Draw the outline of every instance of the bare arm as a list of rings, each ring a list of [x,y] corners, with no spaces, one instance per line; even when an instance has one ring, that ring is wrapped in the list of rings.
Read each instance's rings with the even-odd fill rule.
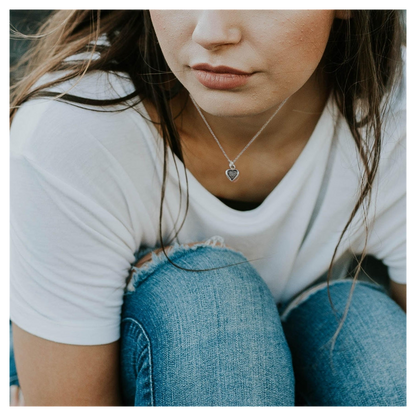
[[[396,301],[401,308],[406,312],[406,284],[400,284],[395,282],[391,280],[390,283],[390,290],[392,299]]]
[[[122,404],[121,399],[119,379],[119,342],[109,344],[92,346],[83,346],[63,344],[46,340],[33,335],[13,324],[14,350],[19,381],[24,398],[24,405],[30,406],[117,406]]]

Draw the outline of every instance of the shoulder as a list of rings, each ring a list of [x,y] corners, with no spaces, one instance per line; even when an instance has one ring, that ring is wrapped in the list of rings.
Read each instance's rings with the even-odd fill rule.
[[[125,104],[110,106],[95,106],[69,103],[53,98],[42,98],[28,101],[18,110],[12,124],[11,133],[11,153],[16,156],[22,156],[41,163],[47,163],[50,158],[58,158],[64,154],[66,159],[74,161],[78,160],[80,155],[88,156],[93,162],[98,155],[104,151],[103,144],[117,142],[119,148],[127,147],[126,152],[132,141],[138,145],[146,134],[146,122],[136,108],[127,108]],[[77,97],[104,100],[110,100],[126,96],[134,91],[134,87],[129,79],[125,75],[100,72],[96,71],[80,78],[67,81],[52,89],[56,93],[68,93]]]
[[[396,99],[393,104],[400,109],[405,109],[410,108],[410,47],[402,46],[402,55],[403,65],[402,76],[401,81],[396,94]]]
[[[397,230],[403,231],[398,225],[396,221],[401,221],[401,225],[405,223],[406,213],[404,206],[406,197],[406,61],[405,56],[406,50],[403,48],[403,55],[402,70],[385,101],[385,105],[381,114],[382,115],[380,152],[377,173],[374,181],[373,192],[371,200],[374,211],[379,219],[379,224],[384,221],[386,229],[392,224],[396,224]],[[371,152],[375,158],[376,153],[376,145]],[[391,216],[395,217],[394,221]]]
[[[384,175],[385,171],[393,167],[401,167],[396,163],[400,158],[403,162],[405,158],[406,134],[406,49],[403,47],[402,54],[403,58],[401,70],[389,92],[385,97],[381,104],[380,110],[381,126],[381,133],[379,174]],[[347,164],[360,175],[364,172],[359,168],[361,157],[360,159],[358,147],[356,143],[345,119],[339,115],[338,132],[338,145],[340,153]],[[370,135],[367,137],[367,126],[364,126],[360,131],[364,143],[375,155],[374,138],[374,131],[370,131]],[[335,113],[339,114],[338,109]]]
[[[394,84],[390,100],[388,103],[388,108],[391,114],[396,114],[405,112],[410,110],[410,48],[403,46],[402,49],[402,71],[400,75],[400,79],[396,86]]]
[[[367,137],[365,126],[361,131],[364,146],[368,148],[370,155],[370,167],[373,160],[377,162],[377,170],[372,189],[371,205],[377,210],[377,215],[381,215],[393,206],[405,200],[406,192],[406,69],[404,61],[402,74],[398,78],[390,93],[384,101],[384,109],[381,113],[381,135],[379,144],[375,146],[373,132]],[[337,190],[342,189],[345,199],[355,203],[361,192],[362,180],[366,181],[365,167],[359,153],[359,149],[345,119],[335,110],[339,120],[334,138],[335,160],[333,164],[332,177]],[[405,215],[404,210],[400,215]],[[361,217],[357,217],[358,223]]]
[[[380,166],[383,170],[384,165],[394,162],[398,157],[405,158],[406,134],[406,48],[402,48],[402,62],[401,71],[395,80],[390,92],[384,100],[381,115],[382,119],[381,144],[381,151]]]

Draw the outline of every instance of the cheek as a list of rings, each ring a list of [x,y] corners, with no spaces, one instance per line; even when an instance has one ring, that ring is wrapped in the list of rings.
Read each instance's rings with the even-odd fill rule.
[[[297,18],[293,23],[293,31],[289,40],[293,47],[303,54],[304,58],[313,60],[320,59],[326,47],[334,16],[333,11],[309,11],[300,13]]]
[[[188,29],[191,20],[187,11],[155,10],[149,11],[154,29],[164,56],[170,66],[175,64],[178,53],[183,47],[189,37],[189,31],[192,29]]]
[[[276,34],[274,42],[275,47],[270,49],[276,52],[270,55],[270,63],[276,68],[275,72],[282,81],[283,79],[286,83],[306,81],[316,69],[322,57],[326,47],[333,20],[333,12],[329,11],[314,11],[308,12],[304,11],[298,12],[295,11],[282,22],[279,28],[279,33]]]

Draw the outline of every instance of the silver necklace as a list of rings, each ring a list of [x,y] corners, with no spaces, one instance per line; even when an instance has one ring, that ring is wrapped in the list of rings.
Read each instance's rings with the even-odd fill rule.
[[[226,170],[225,173],[228,179],[233,182],[238,178],[240,173],[238,169],[236,168],[235,163],[239,158],[262,132],[283,106],[286,102],[288,98],[287,98],[282,102],[274,113],[266,122],[252,139],[248,143],[243,149],[237,156],[233,161],[227,155],[223,148],[218,139],[209,125],[198,105],[195,101],[191,95],[189,95],[195,107],[199,113],[201,117],[205,123],[208,129],[216,141],[221,150],[229,163],[229,169]]]

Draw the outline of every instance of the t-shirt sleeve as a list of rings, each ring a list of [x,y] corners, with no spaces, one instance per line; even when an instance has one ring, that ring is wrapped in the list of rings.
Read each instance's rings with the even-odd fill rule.
[[[378,175],[373,190],[371,206],[369,211],[370,231],[367,249],[368,253],[383,261],[387,267],[390,279],[401,284],[406,283],[406,98],[405,79],[403,79],[396,93],[393,97],[390,111],[387,117],[383,132],[383,142]],[[371,224],[372,217],[375,218]]]
[[[119,339],[120,315],[127,276],[137,247],[139,231],[131,216],[137,196],[122,166],[97,138],[105,134],[117,137],[117,116],[83,109],[55,101],[36,100],[22,105],[13,122],[11,136],[10,192],[11,256],[10,312],[12,321],[30,333],[55,342],[84,345],[106,344]]]

